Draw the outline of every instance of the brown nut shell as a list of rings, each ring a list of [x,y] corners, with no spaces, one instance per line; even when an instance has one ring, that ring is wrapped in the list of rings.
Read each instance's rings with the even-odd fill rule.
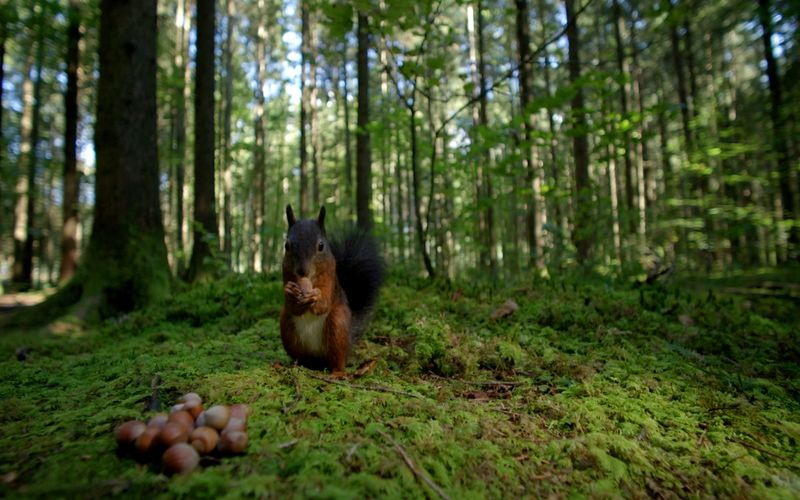
[[[204,425],[220,430],[224,429],[230,417],[230,411],[228,407],[223,405],[216,405],[204,411],[202,415],[204,416]]]
[[[309,278],[305,277],[302,277],[297,280],[297,283],[301,290],[305,293],[306,293],[310,292],[313,288],[313,284]]]
[[[152,426],[148,426],[142,434],[135,440],[135,447],[138,452],[144,455],[154,449],[157,443],[156,439],[162,430],[160,426],[154,425]]]
[[[163,464],[166,472],[170,474],[187,474],[196,468],[199,463],[200,458],[198,452],[191,446],[185,443],[180,443],[172,446],[165,451],[162,457]]]
[[[167,423],[169,416],[163,413],[160,413],[155,415],[148,421],[147,426],[150,427],[150,426],[163,427]]]
[[[220,453],[229,455],[232,454],[236,454],[244,452],[248,444],[248,436],[246,432],[238,431],[223,432],[216,447]]]
[[[202,402],[198,400],[192,400],[183,404],[183,410],[189,413],[193,419],[196,419],[202,412],[204,408]]]
[[[242,431],[246,431],[247,427],[247,422],[245,419],[237,417],[231,417],[222,432]]]
[[[190,431],[194,428],[194,419],[191,414],[187,411],[182,410],[171,414],[168,419],[168,423],[177,423],[181,425]]]
[[[246,404],[234,404],[229,407],[230,413],[231,418],[241,418],[247,420],[252,411],[250,407]]]
[[[115,437],[119,446],[122,447],[127,447],[133,445],[139,436],[145,431],[147,427],[143,422],[134,420],[123,423],[115,429]]]
[[[190,444],[200,453],[203,454],[210,453],[217,445],[219,438],[218,432],[214,429],[207,426],[195,428],[192,432],[189,439]]]
[[[193,392],[189,392],[180,397],[178,401],[180,403],[187,403],[191,401],[196,401],[202,403],[202,398],[197,393]]]
[[[176,422],[168,422],[161,430],[158,436],[159,443],[167,447],[172,446],[178,443],[183,443],[187,442],[189,435],[189,430],[181,424]]]

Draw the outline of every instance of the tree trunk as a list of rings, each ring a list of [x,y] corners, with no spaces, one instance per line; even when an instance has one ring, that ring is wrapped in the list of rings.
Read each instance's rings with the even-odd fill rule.
[[[320,179],[321,147],[320,142],[319,119],[317,106],[317,102],[319,98],[318,66],[317,62],[318,58],[318,40],[311,34],[311,44],[310,73],[311,81],[309,119],[309,126],[311,138],[312,166],[312,211],[319,209],[321,196],[320,193]]]
[[[573,240],[576,247],[578,264],[586,265],[591,254],[593,234],[591,228],[591,202],[590,181],[588,173],[589,155],[588,157],[587,125],[584,107],[583,90],[579,87],[575,92],[571,105],[572,110],[573,142],[575,169],[575,214]],[[574,0],[565,0],[567,24],[566,34],[568,41],[568,63],[570,80],[573,84],[579,80],[581,74],[579,29],[574,8]]]
[[[348,80],[347,65],[348,61],[347,56],[347,39],[343,40],[343,60],[342,69],[343,91],[344,115],[344,131],[345,153],[345,173],[346,193],[345,198],[348,209],[348,213],[353,214],[353,209],[354,194],[353,185],[353,166],[351,142],[350,119],[350,105],[348,99]]]
[[[526,168],[526,186],[532,190],[527,205],[527,228],[531,266],[541,267],[543,263],[543,249],[542,232],[543,220],[542,207],[539,199],[541,186],[540,176],[537,168],[533,140],[535,130],[532,113],[527,109],[533,98],[530,80],[532,73],[530,46],[529,14],[527,0],[515,0],[516,12],[516,32],[519,60],[519,76],[521,111],[524,118],[523,139],[523,157]]]
[[[496,266],[496,257],[494,237],[494,219],[491,176],[490,172],[491,160],[488,149],[482,142],[479,131],[481,127],[488,128],[486,69],[483,30],[482,2],[478,0],[474,8],[470,3],[467,7],[468,27],[470,46],[470,53],[472,80],[477,105],[473,105],[473,122],[474,130],[472,136],[474,150],[476,154],[476,187],[479,218],[479,241],[481,242],[479,256],[481,266],[494,274]]]
[[[308,115],[310,107],[310,92],[308,87],[309,79],[310,36],[308,0],[300,0],[301,6],[301,33],[302,37],[301,58],[301,80],[300,84],[301,90],[300,127],[299,173],[300,177],[299,207],[300,218],[309,215],[308,173],[307,140]]]
[[[226,0],[226,11],[227,21],[224,54],[223,53],[225,73],[224,99],[225,105],[223,123],[223,173],[222,177],[223,187],[223,253],[229,268],[232,264],[232,226],[233,222],[232,213],[233,181],[232,164],[232,123],[233,101],[233,53],[234,34],[233,27],[236,20],[236,14],[233,0]]]
[[[96,172],[96,189],[93,228],[86,257],[76,278],[65,288],[64,297],[82,297],[91,303],[99,298],[98,310],[101,317],[127,312],[163,297],[169,292],[170,281],[159,198],[159,175],[156,126],[156,0],[140,0],[124,2],[101,0],[99,55],[99,78],[97,100],[97,119],[95,128]],[[72,295],[76,285],[80,293]]]
[[[31,122],[29,148],[25,155],[24,167],[20,165],[20,175],[25,175],[25,201],[24,210],[25,216],[24,235],[18,260],[15,252],[14,274],[12,280],[19,289],[29,289],[33,283],[33,265],[35,230],[36,174],[38,163],[38,146],[40,135],[42,92],[42,70],[44,62],[44,13],[39,13],[38,18],[38,34],[36,42],[36,54],[35,59],[36,79],[33,83],[32,96]],[[22,148],[19,153],[23,154]]]
[[[412,173],[413,205],[417,242],[423,259],[423,263],[430,278],[434,278],[436,274],[427,248],[425,232],[424,232],[421,211],[419,164],[419,157],[415,115],[416,92],[414,90],[407,106],[409,113],[409,125]],[[416,85],[412,88],[416,89]]]
[[[177,84],[174,88],[174,100],[175,104],[173,130],[174,138],[174,150],[173,154],[174,170],[173,192],[175,211],[175,226],[174,230],[175,244],[175,268],[178,275],[182,275],[184,271],[185,260],[184,253],[185,232],[184,201],[185,169],[187,143],[186,136],[186,104],[190,95],[189,83],[191,76],[190,66],[188,62],[188,54],[189,34],[191,30],[191,15],[190,0],[177,0],[176,19],[177,23],[176,36],[178,43],[174,61],[174,71]]]
[[[198,0],[197,5],[196,75],[195,94],[195,128],[194,159],[195,163],[194,178],[194,233],[192,254],[186,280],[190,282],[207,279],[214,274],[214,265],[210,261],[213,256],[210,243],[218,235],[215,203],[214,150],[214,76],[215,0]]]
[[[266,186],[265,179],[266,175],[265,160],[265,128],[264,117],[265,97],[263,91],[264,80],[266,76],[266,28],[260,18],[257,22],[255,45],[256,86],[255,121],[254,126],[255,138],[253,155],[254,163],[254,209],[255,213],[254,226],[255,231],[254,236],[254,267],[256,272],[262,272],[264,268],[264,250],[266,229],[264,221],[265,211],[265,190]],[[259,8],[263,12],[263,0],[259,4]]]
[[[14,257],[12,271],[12,283],[17,287],[24,289],[30,286],[29,279],[26,284],[25,275],[23,271],[23,257],[28,228],[27,214],[28,196],[28,184],[26,175],[28,170],[28,165],[31,160],[32,148],[31,131],[33,118],[34,98],[34,84],[30,77],[34,62],[33,52],[30,48],[23,68],[22,97],[22,111],[19,124],[19,157],[15,190],[14,217],[14,228],[13,232],[14,244],[13,253]]]
[[[357,63],[358,99],[356,142],[356,207],[358,227],[364,230],[370,230],[372,226],[371,197],[371,156],[370,137],[368,129],[369,123],[369,74],[368,59],[369,37],[368,19],[366,15],[359,12],[357,30]]]
[[[620,77],[626,79],[619,92],[620,102],[620,109],[622,120],[627,120],[629,113],[628,96],[630,92],[630,84],[627,79],[630,72],[624,53],[623,33],[625,29],[625,21],[618,0],[613,0],[612,8],[614,19],[614,29],[617,69]],[[631,141],[630,132],[627,128],[623,133],[623,140],[624,150],[623,154],[624,166],[624,194],[625,208],[623,212],[630,233],[636,234],[636,207],[634,203],[635,190],[633,166],[631,156]]]
[[[80,27],[80,7],[77,0],[70,0],[68,15],[69,19],[68,31],[67,64],[67,87],[65,95],[65,115],[63,193],[63,219],[61,235],[61,247],[60,282],[65,283],[73,276],[77,267],[77,242],[79,179],[77,168],[76,144],[77,140],[78,106],[78,78]]]
[[[777,160],[778,172],[780,180],[780,197],[783,213],[782,220],[794,220],[794,203],[791,185],[791,175],[792,161],[788,154],[783,105],[782,84],[776,60],[774,56],[771,38],[773,33],[769,0],[758,0],[758,12],[763,34],[762,39],[770,97],[770,116],[773,128],[773,146]],[[795,223],[789,233],[789,240],[790,246],[796,246],[799,242],[797,225]]]

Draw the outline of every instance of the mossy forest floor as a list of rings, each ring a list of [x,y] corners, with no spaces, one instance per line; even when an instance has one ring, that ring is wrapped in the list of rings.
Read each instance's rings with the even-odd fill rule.
[[[87,330],[65,320],[34,330],[0,332],[0,496],[84,497],[117,494],[133,497],[171,496],[198,497],[438,497],[437,489],[450,498],[575,496],[800,498],[800,353],[797,284],[744,295],[750,282],[791,281],[785,272],[696,286],[689,283],[635,287],[627,284],[532,280],[502,287],[412,283],[395,278],[385,287],[371,327],[352,355],[349,370],[373,358],[377,365],[363,377],[330,383],[322,373],[292,366],[279,341],[278,323],[283,288],[276,277],[235,276],[178,293],[161,304]],[[209,403],[248,403],[255,410],[249,421],[250,446],[247,455],[206,462],[188,477],[170,477],[117,453],[112,429],[123,420],[146,417],[145,407],[157,376],[161,404],[167,408],[181,394],[195,390]],[[491,320],[492,313],[510,297],[520,306],[510,316]],[[25,361],[14,356],[20,347],[27,347]]]

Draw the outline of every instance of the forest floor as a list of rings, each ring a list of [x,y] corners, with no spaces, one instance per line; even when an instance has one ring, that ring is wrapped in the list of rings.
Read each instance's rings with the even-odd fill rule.
[[[213,497],[480,497],[609,496],[798,498],[800,494],[800,365],[798,273],[774,273],[729,279],[641,286],[537,280],[497,288],[391,280],[383,291],[371,328],[352,356],[350,371],[364,361],[378,360],[373,369],[360,378],[330,382],[323,373],[292,366],[279,341],[278,318],[283,288],[276,278],[237,275],[175,294],[163,303],[89,329],[65,320],[34,331],[0,332],[0,496],[86,497],[103,495]],[[190,476],[169,478],[154,468],[117,453],[112,430],[125,419],[145,418],[154,380],[165,408],[184,392],[197,391],[208,404],[245,402],[255,410],[249,421],[250,446],[245,456],[207,460]],[[497,310],[509,298],[520,307],[502,318],[513,308]]]

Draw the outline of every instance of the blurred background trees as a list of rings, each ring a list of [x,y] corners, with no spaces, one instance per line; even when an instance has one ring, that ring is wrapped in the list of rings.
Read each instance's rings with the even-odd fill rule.
[[[154,109],[142,102],[127,103],[155,127],[154,138],[118,110],[103,117],[104,101],[125,93],[102,94],[104,78],[115,78],[102,65],[102,21],[121,31],[133,20],[108,20],[106,2],[63,0],[8,0],[0,8],[2,114],[0,118],[0,274],[5,289],[29,289],[64,283],[91,260],[90,235],[108,214],[128,213],[140,203],[155,205],[162,224],[167,257],[172,275],[191,278],[221,270],[268,272],[279,268],[284,230],[283,206],[291,201],[307,217],[325,203],[332,220],[354,219],[377,234],[392,268],[414,274],[510,276],[525,270],[551,275],[577,268],[608,274],[643,275],[670,266],[692,272],[784,264],[798,258],[800,67],[800,5],[789,0],[577,0],[453,1],[363,0],[356,2],[249,0],[138,0],[156,13]],[[102,159],[108,128],[119,127],[147,145]],[[103,168],[128,180],[127,192],[104,191]],[[151,167],[154,198],[137,176]],[[119,84],[132,85],[146,76],[137,73]],[[119,265],[134,265],[135,256],[126,253]],[[118,227],[103,238],[124,238]]]

